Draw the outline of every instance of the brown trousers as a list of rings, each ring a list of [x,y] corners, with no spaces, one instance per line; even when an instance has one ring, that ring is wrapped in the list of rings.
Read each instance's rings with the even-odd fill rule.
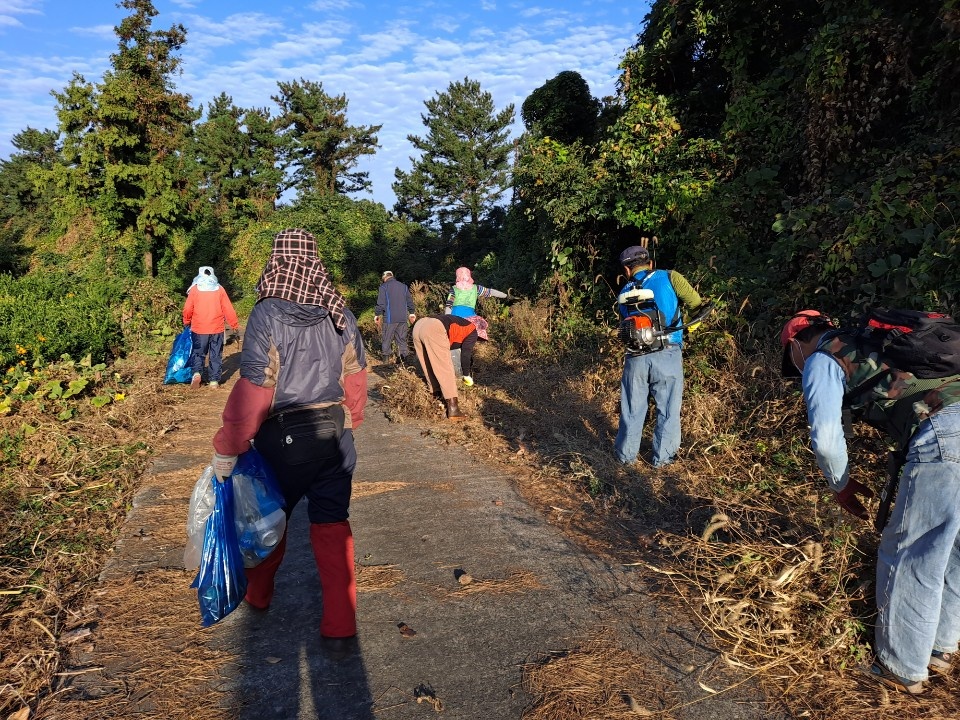
[[[428,388],[432,393],[439,389],[446,400],[458,398],[456,378],[451,357],[450,344],[445,327],[441,321],[434,318],[427,317],[419,320],[415,323],[412,334],[414,349],[425,375]]]

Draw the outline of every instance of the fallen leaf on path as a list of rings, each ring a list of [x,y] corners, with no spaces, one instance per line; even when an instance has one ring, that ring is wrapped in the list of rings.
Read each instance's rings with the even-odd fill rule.
[[[655,714],[651,711],[643,708],[633,696],[625,692],[622,696],[631,709],[631,712],[637,715],[645,717],[650,717]]]
[[[61,642],[65,644],[71,644],[91,634],[90,628],[86,627],[82,627],[65,633],[60,636]]]
[[[264,659],[269,663],[274,664],[281,662],[281,658],[273,656],[269,656]]]
[[[431,704],[436,712],[442,712],[443,708],[442,701],[437,697],[433,688],[429,685],[421,683],[413,690],[418,703],[427,702]]]
[[[30,711],[29,707],[25,707],[20,710],[13,713],[8,716],[7,720],[27,720],[29,717]]]
[[[400,634],[404,637],[413,637],[418,633],[414,630],[404,622],[400,622],[397,626],[399,628]]]

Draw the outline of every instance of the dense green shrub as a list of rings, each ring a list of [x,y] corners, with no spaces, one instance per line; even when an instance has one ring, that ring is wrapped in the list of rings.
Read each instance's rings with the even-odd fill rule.
[[[64,274],[32,274],[16,280],[10,276],[0,276],[0,364],[8,366],[20,362],[51,361],[65,354],[77,357],[89,354],[100,360],[120,354],[123,344],[119,319],[111,308],[111,303],[117,296],[120,284],[106,280],[100,283],[74,282]]]

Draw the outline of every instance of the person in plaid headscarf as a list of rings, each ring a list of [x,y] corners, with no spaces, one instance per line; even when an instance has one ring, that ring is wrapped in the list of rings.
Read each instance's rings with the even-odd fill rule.
[[[222,415],[222,426],[214,436],[213,470],[220,481],[232,473],[238,455],[254,444],[271,466],[285,498],[288,519],[298,501],[307,497],[311,544],[321,583],[323,606],[320,634],[326,648],[339,652],[352,647],[356,631],[356,591],[353,538],[348,516],[356,454],[352,432],[361,424],[367,396],[366,356],[356,319],[331,281],[318,255],[315,237],[303,229],[287,229],[275,235],[272,253],[257,285],[257,300],[247,323],[241,357],[240,378],[233,387]],[[273,553],[257,566],[246,570],[248,585],[245,600],[256,609],[267,610],[274,592],[274,577],[285,553],[286,533]]]

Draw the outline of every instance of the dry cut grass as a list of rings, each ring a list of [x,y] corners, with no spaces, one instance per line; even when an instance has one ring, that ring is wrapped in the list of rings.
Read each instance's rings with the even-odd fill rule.
[[[39,404],[27,403],[13,414],[0,418],[0,435],[7,453],[16,441],[17,456],[7,454],[0,477],[0,545],[3,555],[0,559],[0,717],[22,709],[56,686],[68,648],[69,631],[77,626],[80,611],[95,586],[105,556],[128,509],[135,483],[145,467],[151,441],[176,422],[176,412],[155,378],[163,376],[160,358],[120,363],[115,370],[131,380],[125,400],[98,410],[84,403],[77,405],[78,416],[62,421]]]
[[[642,717],[670,720],[674,717],[667,708],[672,704],[665,684],[662,679],[650,673],[642,658],[620,648],[610,632],[600,632],[596,636],[577,643],[574,649],[546,654],[524,666],[523,687],[536,699],[533,708],[524,715],[525,720],[568,720],[572,718],[590,718],[594,720],[629,720]]]

